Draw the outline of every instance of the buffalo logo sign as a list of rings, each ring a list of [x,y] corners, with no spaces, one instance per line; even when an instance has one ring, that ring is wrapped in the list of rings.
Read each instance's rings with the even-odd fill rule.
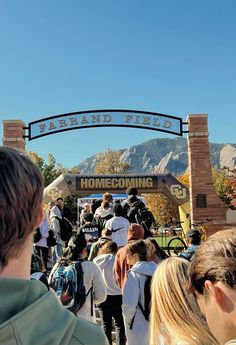
[[[178,199],[185,199],[187,194],[186,192],[186,188],[185,188],[178,184],[174,184],[170,186],[170,190],[171,194],[177,198]]]

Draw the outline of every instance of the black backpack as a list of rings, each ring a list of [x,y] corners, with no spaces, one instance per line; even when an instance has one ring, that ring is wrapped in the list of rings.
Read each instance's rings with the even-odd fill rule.
[[[150,229],[154,220],[154,217],[151,211],[150,211],[145,207],[139,209],[136,216],[137,222],[139,224],[143,226],[148,230]]]
[[[152,276],[148,276],[147,274],[146,278],[147,276],[144,286],[144,306],[141,305],[140,301],[138,301],[138,306],[143,314],[146,320],[149,321],[150,313],[151,295],[151,286]],[[132,329],[135,316],[135,314],[130,324],[130,329]]]
[[[136,218],[136,214],[137,216],[139,210],[145,207],[145,205],[140,199],[136,198],[132,203],[132,199],[128,204],[129,208],[128,207],[127,214],[128,219],[131,223],[135,223],[137,222]]]
[[[68,242],[70,239],[72,235],[73,230],[73,226],[72,225],[68,219],[64,217],[60,218],[56,216],[54,217],[59,221],[60,229],[60,234],[59,232],[62,241]]]
[[[49,229],[48,234],[47,243],[48,247],[52,247],[56,245],[56,238],[54,237],[54,233],[52,229]]]
[[[151,296],[151,286],[152,276],[147,276],[147,278],[145,282],[144,289],[144,307],[142,306],[140,302],[138,302],[138,305],[144,316],[147,321],[149,321],[150,310]]]
[[[144,229],[144,239],[148,238],[149,237],[153,237],[153,233],[151,231],[152,224],[155,220],[153,215],[151,211],[150,211],[145,207],[141,208],[140,208],[135,216],[136,222],[137,223],[141,225]]]
[[[91,288],[86,295],[83,278],[84,274],[81,263],[84,260],[80,260],[75,263],[70,262],[63,259],[58,265],[56,269],[53,273],[51,277],[49,285],[55,292],[59,300],[61,301],[62,305],[72,312],[75,313],[79,311],[83,305],[86,299],[86,297],[91,290]]]

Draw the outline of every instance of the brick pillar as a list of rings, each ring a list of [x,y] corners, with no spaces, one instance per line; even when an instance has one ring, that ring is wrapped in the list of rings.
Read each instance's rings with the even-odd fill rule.
[[[214,189],[212,179],[212,170],[210,158],[210,147],[208,137],[208,114],[200,114],[198,115],[189,115],[187,119],[189,132],[188,141],[188,154],[190,178],[190,202],[191,218],[192,222],[197,222],[209,217],[214,217],[213,221],[206,224],[208,235],[209,235],[221,229],[223,229],[226,224],[226,214],[227,208],[218,196]]]
[[[23,121],[19,120],[3,120],[3,145],[6,146],[22,150],[26,151],[25,150],[25,137],[24,139],[25,132],[24,127],[26,127],[25,123]]]

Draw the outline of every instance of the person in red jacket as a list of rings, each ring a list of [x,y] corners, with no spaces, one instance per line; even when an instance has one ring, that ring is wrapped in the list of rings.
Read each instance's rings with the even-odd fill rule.
[[[130,267],[127,263],[126,259],[127,247],[129,245],[126,245],[118,250],[118,251],[115,258],[114,269],[115,277],[117,285],[123,289],[124,286],[126,281],[127,273]],[[138,224],[132,223],[128,230],[128,244],[133,241],[143,239],[144,237],[144,230],[142,226]]]

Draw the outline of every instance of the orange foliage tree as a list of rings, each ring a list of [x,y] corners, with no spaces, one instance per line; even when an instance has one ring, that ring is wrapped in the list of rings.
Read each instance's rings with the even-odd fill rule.
[[[166,224],[171,222],[174,217],[177,222],[179,219],[178,207],[173,202],[163,195],[161,194],[154,193],[152,194],[147,194],[146,193],[145,198],[147,201],[148,206],[150,210],[153,214],[158,225]]]
[[[130,166],[128,163],[122,162],[120,158],[121,158],[122,152],[120,151],[114,151],[108,148],[105,153],[99,153],[98,156],[98,162],[95,167],[95,174],[126,174],[129,172]]]

